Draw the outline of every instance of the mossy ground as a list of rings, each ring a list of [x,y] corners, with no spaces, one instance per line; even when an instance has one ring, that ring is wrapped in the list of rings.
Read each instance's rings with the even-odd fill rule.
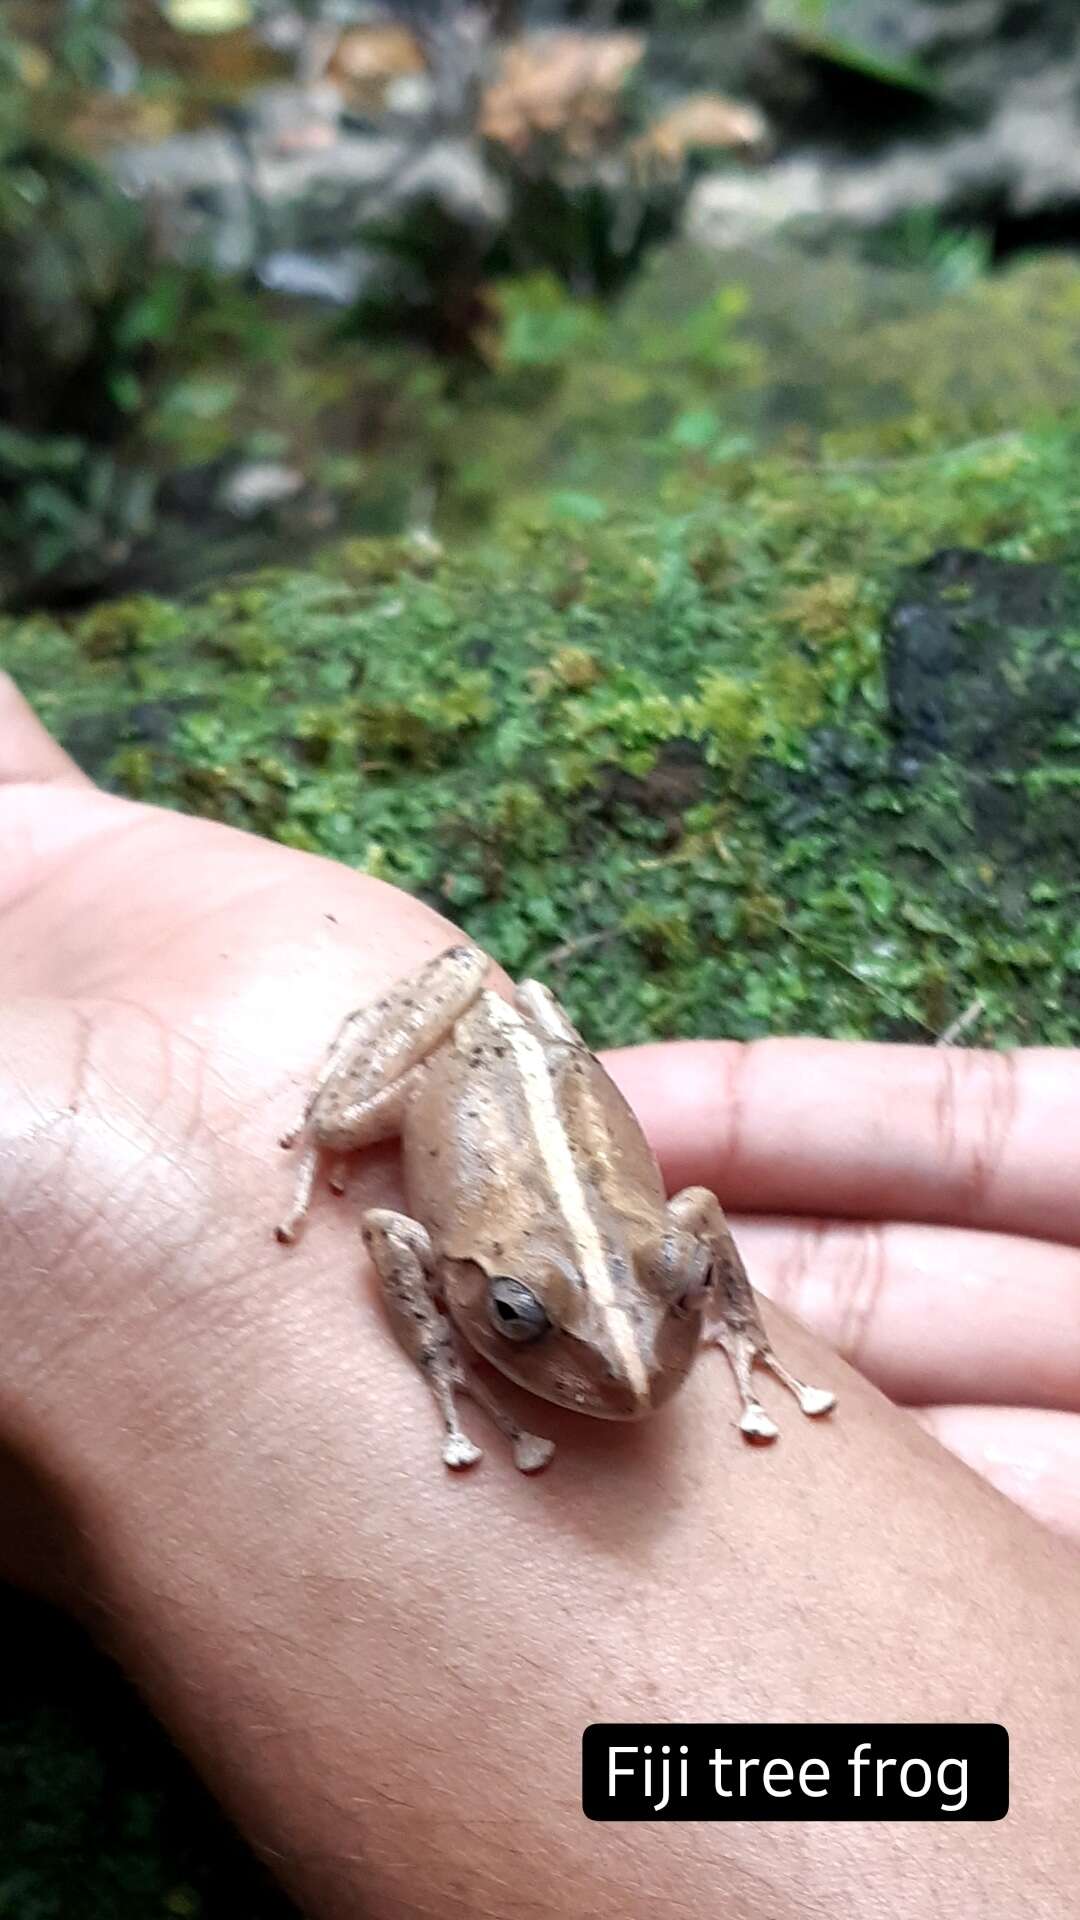
[[[501,373],[461,414],[449,512],[455,521],[484,444],[491,505],[480,536],[352,538],[327,548],[306,570],[255,573],[182,605],[140,595],[75,617],[36,616],[0,628],[0,654],[58,732],[107,784],[148,799],[208,814],[375,871],[443,907],[513,970],[550,974],[596,1042],[672,1034],[802,1030],[932,1039],[978,997],[987,1041],[1052,1042],[1076,1038],[1080,1008],[1076,894],[1063,834],[1048,831],[1015,872],[1007,843],[988,848],[965,770],[944,759],[915,776],[900,765],[886,707],[881,634],[904,569],[942,548],[977,548],[1011,561],[1080,563],[1076,397],[1080,271],[1050,260],[950,299],[913,298],[907,284],[837,264],[796,269],[756,268],[755,292],[730,277],[703,297],[700,264],[674,255],[615,319],[531,313],[530,351]],[[985,775],[1001,784],[1038,782],[1069,815],[1080,776],[1079,739],[1065,727],[1027,741],[1024,762]],[[511,414],[507,397],[528,358],[543,387]],[[660,328],[654,302],[679,272],[685,301]],[[1065,673],[1080,651],[1080,632],[1057,635]],[[905,378],[915,382],[918,404],[902,412]],[[963,369],[964,338],[985,342]]]
[[[433,371],[435,420],[405,439],[403,464],[422,473],[434,447],[444,475],[439,541],[401,533],[340,541],[304,570],[259,573],[178,604],[143,595],[69,619],[43,614],[0,625],[0,658],[83,763],[115,789],[223,819],[371,870],[436,902],[516,973],[532,970],[556,985],[596,1044],[670,1035],[796,1031],[933,1039],[977,1000],[985,1042],[1070,1042],[1080,1037],[1080,942],[1074,852],[1080,793],[1080,734],[1074,717],[1019,740],[1013,764],[904,763],[887,712],[882,633],[904,569],[947,547],[1054,565],[1064,582],[1055,654],[1066,677],[1080,662],[1071,588],[1080,571],[1079,269],[1047,260],[957,294],[837,263],[707,267],[675,256],[656,267],[615,319],[574,310],[536,286],[509,320],[491,380],[456,398]],[[72,1861],[78,1861],[79,1914],[268,1913],[265,1894],[217,1863],[217,1834],[150,1737],[100,1735],[44,1682],[45,1709],[25,1693],[7,1717],[0,1863],[0,1912],[34,1920],[73,1912]],[[1022,861],[983,828],[995,786],[1031,798]],[[138,1839],[129,1847],[97,1814],[106,1801]],[[1018,688],[1040,635],[1024,632],[1015,653]]]

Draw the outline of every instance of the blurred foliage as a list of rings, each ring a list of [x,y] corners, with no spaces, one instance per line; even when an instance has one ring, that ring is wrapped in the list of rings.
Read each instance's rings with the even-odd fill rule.
[[[0,1912],[6,1920],[242,1920],[295,1920],[295,1911],[257,1866],[110,1663],[91,1652],[83,1636],[48,1610],[12,1594],[0,1594]]]
[[[0,598],[15,602],[32,587],[37,593],[45,583],[54,594],[79,594],[99,586],[103,577],[126,561],[135,540],[150,533],[154,523],[152,483],[147,474],[120,466],[111,456],[78,439],[26,434],[0,426]]]
[[[239,529],[219,507],[223,476],[211,462],[266,461],[291,450],[316,494],[309,530],[333,520],[361,529],[400,514],[454,460],[444,419],[447,400],[477,396],[466,375],[557,350],[552,329],[582,340],[592,324],[589,301],[610,297],[632,277],[646,251],[670,227],[685,184],[678,168],[636,180],[622,148],[638,124],[619,72],[591,75],[587,115],[571,84],[583,40],[568,34],[557,86],[538,101],[519,72],[515,85],[548,130],[518,141],[488,141],[487,152],[509,198],[508,215],[494,244],[429,199],[365,239],[380,263],[341,337],[323,315],[157,264],[152,225],[87,154],[126,100],[135,129],[140,95],[122,71],[125,27],[153,61],[161,56],[162,15],[145,5],[49,0],[40,18],[24,6],[14,11],[28,38],[18,39],[0,22],[0,244],[9,272],[0,343],[0,604],[69,600],[141,572],[151,530],[168,578],[185,537],[196,563],[231,565],[249,553],[257,534]],[[370,472],[396,428],[401,453],[396,503],[373,499],[388,483]],[[230,330],[228,369],[198,359],[199,345],[212,341],[219,312]],[[319,391],[349,394],[322,450]],[[267,367],[267,328],[276,374],[274,417],[259,391]],[[306,494],[288,537],[298,551],[305,539]],[[503,357],[496,331],[512,307],[514,334]],[[287,361],[301,341],[305,371],[290,382]],[[554,286],[557,280],[583,298],[579,308]],[[159,73],[146,96],[162,102]],[[205,404],[230,391],[236,404]]]
[[[623,291],[652,248],[673,233],[686,191],[686,174],[678,170],[641,177],[623,156],[610,174],[546,163],[542,141],[533,146],[527,165],[505,151],[497,157],[496,167],[509,188],[510,204],[506,224],[488,254],[487,269],[494,276],[539,272],[553,273],[573,292],[585,298],[610,298]]]
[[[587,301],[571,298],[554,274],[541,272],[507,282],[500,291],[498,305],[501,328],[493,347],[503,368],[564,368],[573,357],[595,345],[603,336],[603,316],[600,309]]]
[[[898,0],[886,0],[886,4],[868,5],[866,0],[764,0],[763,19],[768,28],[805,52],[818,57],[849,74],[883,86],[932,97],[935,91],[934,79],[920,63],[896,48],[895,20],[903,8]]]
[[[109,576],[151,524],[154,484],[147,470],[124,455],[123,444],[148,397],[159,354],[178,334],[187,296],[176,271],[148,267],[146,237],[136,211],[108,187],[96,169],[58,150],[30,140],[10,147],[0,170],[0,243],[5,265],[5,297],[0,314],[0,597],[91,588]]]
[[[113,439],[144,398],[140,375],[155,347],[177,334],[182,307],[182,283],[175,271],[147,268],[147,236],[140,213],[91,164],[32,138],[9,147],[3,166],[0,229],[5,268],[5,298],[0,314],[0,411],[5,421],[24,431],[69,431],[100,441]]]
[[[155,267],[144,219],[97,167],[47,130],[53,88],[61,101],[71,78],[86,79],[106,55],[119,10],[96,4],[70,9],[50,67],[42,71],[29,49],[0,27],[0,64],[8,84],[0,89],[0,254],[4,261],[5,296],[0,308],[0,602],[28,593],[86,591],[108,577],[151,523],[154,486],[148,473],[124,455],[124,444],[148,396],[159,352],[181,332],[186,298],[184,282],[175,270]]]
[[[60,71],[77,84],[95,87],[108,77],[110,67],[121,48],[121,36],[125,23],[126,8],[123,0],[70,0],[61,15],[55,42],[55,58]]]
[[[984,229],[951,225],[931,210],[917,209],[865,236],[859,247],[863,258],[892,268],[927,272],[946,291],[958,291],[973,286],[991,269],[993,262],[993,237]]]

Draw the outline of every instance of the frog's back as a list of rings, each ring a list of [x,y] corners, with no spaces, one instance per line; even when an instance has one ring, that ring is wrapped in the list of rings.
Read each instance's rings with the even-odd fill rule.
[[[441,1251],[458,1258],[476,1258],[485,1246],[498,1261],[504,1228],[518,1242],[550,1243],[554,1223],[564,1223],[585,1208],[601,1228],[650,1231],[665,1200],[658,1169],[635,1115],[594,1056],[583,1047],[545,1033],[494,993],[485,992],[458,1022],[451,1037],[433,1057],[409,1110],[403,1141],[405,1179],[410,1208],[425,1223]]]

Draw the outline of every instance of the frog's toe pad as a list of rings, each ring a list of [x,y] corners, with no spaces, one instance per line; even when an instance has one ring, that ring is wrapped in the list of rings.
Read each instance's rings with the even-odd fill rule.
[[[799,1394],[799,1402],[802,1412],[809,1417],[818,1417],[831,1411],[836,1403],[836,1395],[829,1390],[810,1387],[804,1387]]]
[[[555,1450],[554,1442],[532,1434],[521,1434],[514,1443],[513,1456],[516,1467],[524,1473],[536,1473],[546,1467],[552,1458]]]
[[[741,1432],[750,1440],[762,1444],[771,1442],[777,1438],[779,1430],[776,1425],[760,1405],[754,1404],[747,1407],[739,1422]]]
[[[448,1438],[443,1451],[443,1458],[447,1467],[457,1470],[466,1469],[476,1464],[482,1457],[482,1450],[464,1435],[456,1435]]]

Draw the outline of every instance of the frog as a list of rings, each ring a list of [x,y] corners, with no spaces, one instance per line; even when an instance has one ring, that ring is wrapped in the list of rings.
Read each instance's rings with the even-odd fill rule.
[[[461,1423],[460,1399],[471,1399],[507,1439],[519,1470],[535,1474],[552,1460],[553,1442],[523,1427],[493,1382],[500,1376],[542,1401],[612,1421],[641,1421],[666,1403],[683,1384],[705,1346],[720,1347],[733,1375],[744,1439],[758,1444],[775,1440],[779,1429],[755,1393],[754,1368],[761,1364],[793,1395],[803,1414],[814,1419],[833,1410],[835,1394],[799,1380],[775,1354],[720,1201],[708,1188],[692,1185],[668,1198],[657,1159],[633,1109],[547,986],[527,978],[508,996],[486,985],[492,962],[476,945],[454,944],[344,1019],[281,1146],[303,1148],[292,1206],[275,1230],[280,1243],[294,1244],[309,1212],[320,1164],[332,1156],[331,1184],[342,1190],[342,1158],[381,1141],[399,1139],[405,1210],[367,1207],[360,1228],[397,1338],[426,1380],[444,1426],[443,1461],[451,1470],[472,1467],[483,1455]]]

